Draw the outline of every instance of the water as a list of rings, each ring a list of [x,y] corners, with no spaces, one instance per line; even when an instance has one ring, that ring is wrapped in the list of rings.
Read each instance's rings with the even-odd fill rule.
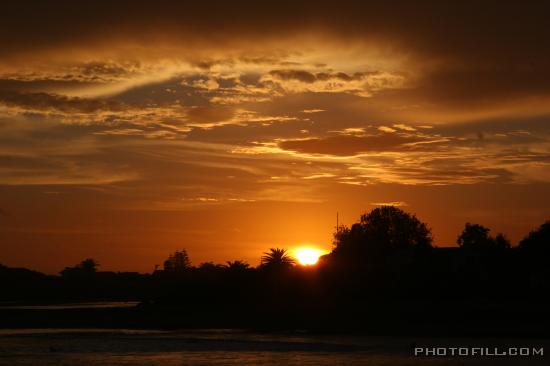
[[[231,330],[185,331],[162,331],[106,329],[31,329],[11,330],[0,330],[0,366],[119,366],[126,365],[138,366],[227,365],[312,365],[319,366],[356,365],[383,366],[404,365],[549,365],[547,357],[516,358],[412,357],[412,344],[473,344],[467,340],[417,339],[408,338],[374,337],[328,336],[301,334],[262,334]],[[476,340],[476,345],[546,344],[546,351],[550,352],[550,341]]]
[[[4,309],[15,310],[58,310],[75,309],[79,309],[122,308],[129,308],[137,306],[140,303],[136,301],[120,301],[116,302],[110,301],[108,302],[94,302],[72,303],[53,304],[37,305],[15,305],[8,303],[0,303],[0,310]]]

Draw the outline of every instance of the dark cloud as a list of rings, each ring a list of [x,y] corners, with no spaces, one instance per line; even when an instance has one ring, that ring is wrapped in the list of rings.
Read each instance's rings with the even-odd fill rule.
[[[162,0],[157,2],[135,1],[77,3],[69,1],[23,1],[4,3],[0,17],[0,54],[6,64],[10,59],[38,61],[42,52],[57,53],[71,47],[110,54],[121,45],[137,45],[139,49],[166,56],[161,50],[167,46],[184,49],[183,54],[190,55],[202,48],[227,51],[259,48],[273,40],[280,40],[302,34],[314,35],[318,45],[324,45],[324,39],[335,39],[344,44],[359,44],[386,52],[406,55],[422,69],[422,75],[408,97],[421,101],[454,104],[466,102],[482,104],[497,100],[550,94],[550,48],[544,46],[550,37],[547,17],[550,7],[546,2],[453,2],[429,1],[388,3],[373,1],[318,2],[313,5],[286,1],[269,3],[248,1],[203,3],[177,2]],[[337,78],[344,81],[359,77],[348,73],[313,73],[309,71],[274,70],[278,77],[295,79],[308,83],[325,78]],[[79,71],[105,77],[127,73],[129,66],[105,62],[90,62]],[[239,57],[241,61],[256,63],[281,63],[281,56],[259,54]],[[195,64],[206,69],[219,62],[214,58],[196,60]]]
[[[111,100],[103,99],[91,99],[81,98],[45,93],[23,93],[11,91],[0,91],[0,105],[4,105],[10,107],[17,107],[32,111],[50,111],[62,113],[92,113],[100,111],[123,111],[129,107],[122,103]]]
[[[5,91],[11,91],[23,93],[28,92],[39,92],[59,90],[90,86],[91,83],[75,80],[56,80],[48,79],[34,78],[31,80],[4,79],[0,79],[0,92]]]
[[[487,183],[512,183],[514,180],[514,173],[506,169],[492,168],[484,168],[468,167],[466,162],[452,161],[446,161],[443,159],[415,168],[413,167],[409,168],[397,167],[393,169],[393,173],[398,174],[405,183],[408,179],[411,182],[429,184],[449,184],[449,182],[461,182],[461,184],[468,184],[484,182]],[[449,164],[453,165],[455,169],[448,169]]]
[[[188,109],[187,115],[191,123],[212,123],[226,121],[230,119],[235,115],[235,111],[233,108],[223,107],[196,107]]]
[[[133,71],[139,70],[140,66],[139,62],[127,62],[123,64],[119,64],[114,62],[100,62],[97,61],[93,62],[89,62],[82,65],[75,70],[76,71],[84,76],[93,79],[91,80],[97,79],[101,80],[103,79],[116,78],[127,75]]]
[[[351,75],[347,74],[343,72],[331,73],[324,72],[316,73],[315,74],[307,71],[301,70],[285,69],[287,70],[274,70],[270,71],[270,75],[274,76],[282,80],[295,80],[306,83],[312,83],[316,81],[325,81],[329,80],[334,79],[347,82],[355,80],[361,80],[368,76],[377,75],[377,72],[357,72]]]
[[[449,68],[438,70],[434,70],[421,78],[413,90],[402,92],[402,97],[409,97],[426,102],[434,101],[447,106],[482,106],[495,102],[506,103],[517,99],[538,96],[550,96],[550,73],[547,69],[550,65],[550,59],[546,62],[537,61],[537,66],[532,65],[530,60],[526,59],[511,63],[507,60],[500,61],[494,60],[495,64],[481,65],[474,63],[455,68]]]
[[[316,76],[310,72],[299,70],[274,70],[269,73],[272,75],[283,80],[297,80],[306,83],[312,83],[316,80]]]
[[[343,72],[331,73],[326,73],[318,73],[315,75],[317,80],[323,80],[338,79],[342,81],[362,80],[367,76],[373,76],[379,74],[376,72],[357,72],[351,75],[347,74]]]
[[[534,54],[549,54],[542,45],[548,34],[547,19],[548,5],[543,2],[506,3],[489,1],[482,3],[467,2],[451,3],[437,1],[399,2],[357,1],[302,3],[292,1],[262,2],[248,1],[197,3],[161,0],[153,3],[146,1],[96,1],[92,3],[77,3],[66,0],[45,2],[24,0],[3,5],[0,30],[5,52],[24,49],[32,45],[36,47],[67,43],[82,39],[100,37],[106,34],[127,36],[136,40],[147,39],[146,34],[169,31],[177,37],[185,33],[212,40],[224,40],[238,36],[255,39],[269,38],[275,35],[286,35],[305,30],[324,29],[351,39],[380,38],[397,41],[401,45],[436,54],[459,54],[478,59],[507,55],[512,58],[500,60],[505,63],[524,57],[536,63],[541,59],[529,59]]]

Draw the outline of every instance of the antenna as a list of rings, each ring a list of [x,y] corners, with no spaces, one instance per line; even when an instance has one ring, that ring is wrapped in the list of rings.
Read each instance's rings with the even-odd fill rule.
[[[336,232],[340,231],[339,230],[339,214],[337,211],[336,216]]]

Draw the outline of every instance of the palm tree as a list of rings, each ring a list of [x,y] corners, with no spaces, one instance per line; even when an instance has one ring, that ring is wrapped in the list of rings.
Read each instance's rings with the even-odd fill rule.
[[[250,268],[250,266],[247,262],[239,260],[234,260],[236,261],[227,261],[225,267],[227,269],[233,271],[242,271],[246,270]]]
[[[289,252],[285,249],[277,248],[270,248],[268,252],[264,252],[261,258],[261,265],[265,267],[275,267],[279,268],[284,267],[290,267],[295,264],[296,260],[291,256],[287,253]]]

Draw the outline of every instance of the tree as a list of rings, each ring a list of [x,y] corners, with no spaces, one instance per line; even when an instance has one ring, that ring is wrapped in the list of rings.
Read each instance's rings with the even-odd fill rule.
[[[88,276],[92,275],[97,272],[97,267],[99,267],[99,262],[92,258],[87,258],[82,261],[78,264],[73,267],[67,267],[59,273],[63,276]]]
[[[167,272],[181,272],[186,270],[191,267],[191,263],[188,255],[185,249],[180,250],[170,255],[166,261],[165,259],[164,266],[164,270]]]
[[[457,239],[457,243],[459,247],[467,249],[472,248],[477,248],[486,247],[490,244],[489,229],[481,225],[477,224],[466,223],[464,229]]]
[[[494,237],[489,234],[490,230],[482,225],[476,224],[466,223],[464,229],[457,239],[457,243],[462,254],[458,263],[458,269],[459,277],[465,288],[483,293],[490,291],[505,291],[504,286],[510,279],[510,242],[503,234],[499,233]]]
[[[531,254],[535,255],[539,255],[543,256],[547,258],[550,254],[550,220],[543,224],[536,230],[530,232],[519,244],[519,248],[522,252]]]
[[[77,266],[83,270],[83,271],[92,273],[97,271],[97,267],[99,267],[99,262],[91,258],[88,258],[84,260]]]
[[[524,265],[530,270],[538,270],[542,269],[550,274],[549,266],[548,265],[550,261],[550,220],[543,224],[536,230],[530,232],[525,238],[520,241],[518,248],[524,261]],[[549,277],[548,282],[550,287],[550,279]]]
[[[510,241],[502,234],[499,232],[495,238],[489,235],[490,230],[482,225],[476,224],[466,223],[464,229],[457,239],[457,244],[462,248],[467,250],[482,251],[504,250],[510,248]]]
[[[227,270],[235,272],[241,272],[250,269],[250,265],[247,262],[239,260],[234,260],[236,261],[227,261],[225,266],[224,266]]]
[[[261,267],[280,268],[288,268],[294,265],[296,261],[293,257],[289,255],[287,249],[275,248],[270,248],[268,252],[264,252],[261,258]]]
[[[498,233],[494,239],[495,244],[496,248],[503,250],[504,249],[509,249],[511,248],[511,244],[509,240],[504,234],[500,233]]]
[[[198,267],[199,272],[206,273],[215,273],[225,268],[223,265],[212,263],[214,262],[202,262]]]
[[[382,206],[362,215],[358,223],[353,224],[351,228],[339,227],[334,236],[335,247],[332,253],[337,256],[341,255],[356,260],[367,257],[374,260],[381,255],[405,249],[424,249],[431,248],[433,239],[430,230],[426,224],[417,219],[417,217],[393,206]]]

